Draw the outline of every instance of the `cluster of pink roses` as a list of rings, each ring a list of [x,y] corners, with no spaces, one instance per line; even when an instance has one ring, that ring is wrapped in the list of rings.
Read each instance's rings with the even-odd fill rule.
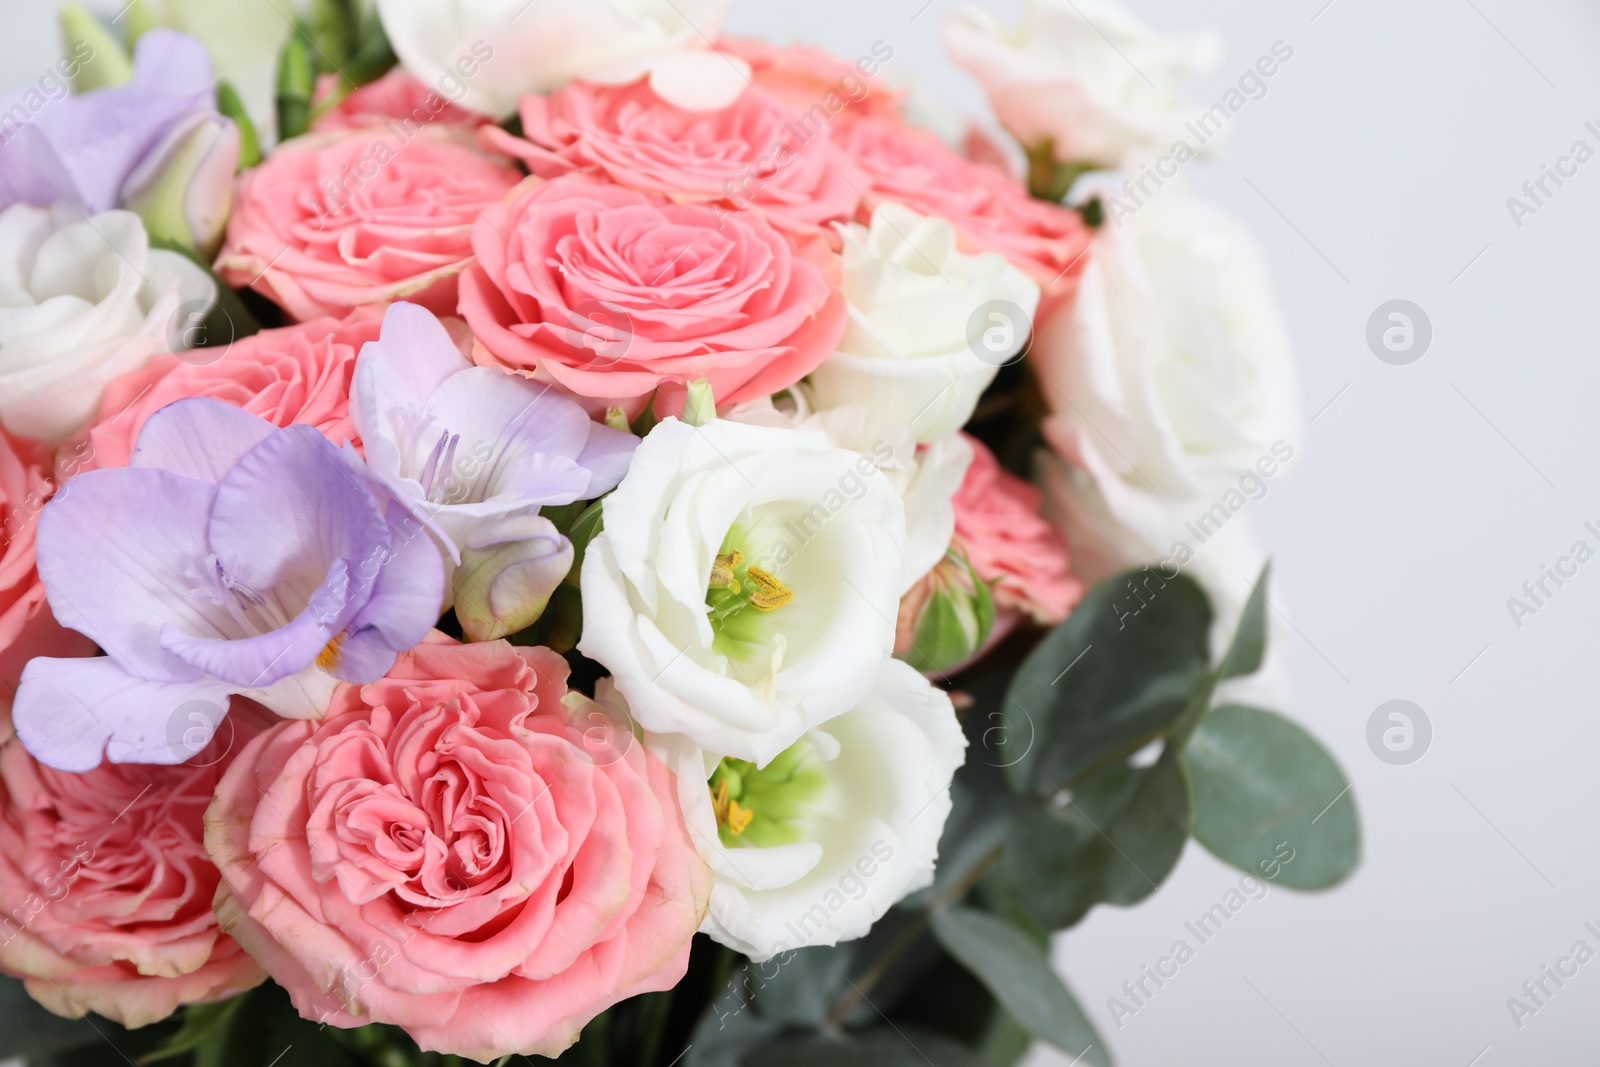
[[[216,400],[281,427],[306,426],[362,452],[351,396],[360,352],[379,338],[386,306],[403,300],[437,313],[474,363],[539,383],[600,414],[682,413],[690,383],[704,381],[721,409],[795,390],[853,335],[875,332],[859,302],[861,237],[888,201],[951,227],[961,254],[1027,276],[1049,306],[1070,300],[1091,236],[1077,211],[1031,198],[1014,176],[964,157],[903,121],[888,92],[834,108],[807,106],[842,75],[821,53],[726,41],[718,47],[749,66],[754,82],[722,109],[689,112],[657,97],[647,81],[568,86],[522,100],[520,136],[444,105],[403,72],[353,94],[238,180],[217,274],[278,304],[292,322],[204,354],[160,355],[106,387],[98,417],[56,448],[0,436],[0,712],[32,658],[92,656],[94,643],[54,621],[33,557],[42,506],[78,472],[141,465],[135,446],[151,418],[177,401]],[[0,749],[0,970],[23,977],[40,1002],[68,1016],[95,1011],[134,1027],[166,1017],[180,1005],[225,999],[271,976],[307,1017],[345,1027],[380,1021],[403,1026],[422,1046],[487,1060],[511,1051],[558,1055],[593,1016],[623,998],[676,984],[708,908],[712,874],[691,836],[672,770],[631,738],[596,752],[589,699],[566,688],[566,662],[553,652],[496,641],[463,645],[435,633],[371,684],[341,684],[318,720],[282,721],[236,695],[220,734],[176,767],[108,764],[78,776],[36,762],[6,724]],[[940,503],[954,510],[954,533],[933,547],[963,555],[1009,620],[1060,621],[1082,593],[1060,536],[1038,516],[1038,494],[972,441],[975,457]],[[963,447],[945,433],[898,460],[909,470]]]

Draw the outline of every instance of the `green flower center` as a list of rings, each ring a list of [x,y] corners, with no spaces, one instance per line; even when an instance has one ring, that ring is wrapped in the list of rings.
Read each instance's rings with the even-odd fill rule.
[[[735,659],[747,659],[770,643],[772,625],[764,617],[792,603],[795,593],[773,574],[752,564],[734,543],[741,539],[737,529],[728,534],[709,576],[706,600],[714,636],[713,648],[720,654]]]
[[[728,847],[766,847],[794,843],[804,838],[805,822],[828,779],[813,745],[803,738],[762,768],[749,761],[723,758],[708,781],[721,842]]]

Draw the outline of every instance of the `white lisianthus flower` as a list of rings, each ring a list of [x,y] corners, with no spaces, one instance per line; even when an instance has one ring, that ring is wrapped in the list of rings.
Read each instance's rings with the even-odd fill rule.
[[[156,353],[183,349],[186,329],[202,319],[217,298],[216,286],[204,271],[177,253],[151,249],[144,226],[135,213],[117,210],[87,217],[63,202],[47,208],[18,204],[0,212],[0,425],[13,434],[54,442],[76,432],[98,412],[105,387],[112,379],[139,369]]]
[[[610,84],[630,82],[648,73],[655,92],[670,103],[694,110],[712,110],[731,104],[748,84],[749,66],[706,49],[719,30],[729,0],[534,0],[376,0],[381,21],[401,63],[414,76],[464,108],[501,118],[513,114],[522,95],[550,92],[575,79]]]
[[[640,443],[626,477],[603,505],[603,531],[588,545],[580,573],[584,629],[578,650],[610,669],[635,718],[648,731],[683,734],[710,751],[765,764],[818,724],[849,709],[871,686],[894,645],[894,621],[903,581],[904,506],[870,458],[831,445],[823,433],[760,427],[718,419],[696,428],[669,417]]]
[[[811,404],[809,389],[799,385],[775,401],[769,397],[739,405],[726,414],[730,421],[822,431],[834,445],[868,456],[896,490],[905,505],[906,535],[903,551],[906,573],[905,586],[908,591],[943,559],[955,532],[954,496],[960,488],[974,455],[971,445],[959,434],[952,434],[927,445],[919,445],[909,426],[885,417],[873,409],[856,403],[817,411]]]
[[[843,238],[843,292],[849,304],[849,324],[836,352],[808,378],[818,407],[865,404],[882,416],[912,427],[919,442],[930,443],[959,430],[971,418],[980,396],[1003,366],[1025,347],[1040,294],[1038,285],[996,253],[970,255],[959,252],[954,228],[944,220],[925,217],[896,203],[879,203],[869,227],[851,223],[840,227]]]
[[[985,9],[963,7],[950,14],[943,37],[948,55],[983,85],[998,120],[1030,148],[1051,141],[1056,159],[1065,163],[1109,167],[1121,165],[1131,152],[1164,149],[1185,136],[1182,125],[1201,110],[1185,101],[1179,89],[1188,76],[1210,70],[1221,56],[1220,39],[1212,32],[1185,37],[1159,36],[1114,0],[1030,0],[1024,20],[1015,30],[1007,30]]]
[[[948,696],[903,662],[888,659],[880,666],[874,687],[847,712],[816,728],[764,766],[708,753],[684,737],[645,734],[645,743],[675,771],[682,810],[698,850],[716,879],[702,932],[757,961],[797,948],[833,944],[863,936],[899,899],[930,884],[943,827],[951,808],[949,785],[964,756],[966,741]]]
[[[1219,629],[1230,630],[1264,558],[1240,512],[1282,478],[1300,443],[1301,428],[1290,341],[1271,289],[1266,263],[1254,241],[1233,219],[1173,186],[1120,227],[1102,226],[1075,301],[1042,322],[1031,354],[1044,397],[1053,410],[1043,429],[1061,461],[1047,462],[1044,474],[1046,512],[1066,533],[1077,573],[1091,582],[1130,567],[1165,560],[1172,568],[1191,570],[1217,603]]]

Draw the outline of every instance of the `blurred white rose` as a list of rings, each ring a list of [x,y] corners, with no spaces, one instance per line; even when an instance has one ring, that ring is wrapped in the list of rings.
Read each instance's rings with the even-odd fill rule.
[[[498,117],[510,116],[524,94],[549,92],[576,78],[609,84],[629,82],[649,73],[652,87],[666,101],[691,109],[716,109],[731,103],[748,84],[749,70],[741,61],[707,50],[718,33],[729,0],[377,0],[378,12],[397,57],[412,75],[442,92],[461,107]]]
[[[1219,632],[1230,629],[1264,559],[1243,512],[1280,482],[1300,447],[1301,428],[1290,342],[1269,283],[1266,263],[1252,238],[1224,212],[1193,200],[1182,187],[1171,187],[1122,227],[1102,226],[1075,302],[1041,322],[1031,355],[1051,414],[1044,435],[1061,460],[1045,467],[1046,510],[1067,535],[1076,571],[1091,583],[1126,568],[1163,560],[1196,576],[1217,603]]]
[[[16,204],[0,213],[0,424],[13,434],[54,442],[71,434],[97,414],[105,386],[115,377],[138,370],[155,353],[182,349],[186,329],[201,320],[217,298],[216,286],[204,271],[177,253],[151,249],[144,227],[136,213],[118,210],[87,217],[63,202],[47,208]]]
[[[926,218],[900,204],[880,203],[869,226],[850,224],[843,227],[843,292],[849,304],[849,324],[836,352],[807,378],[818,407],[831,408],[853,403],[870,407],[881,416],[912,428],[919,442],[931,443],[958,431],[971,417],[981,395],[997,374],[1026,345],[1040,294],[1038,285],[996,253],[971,255],[958,252],[955,229],[943,219]]]
[[[1156,34],[1114,0],[1030,0],[1022,25],[1007,31],[988,11],[972,7],[959,8],[948,19],[944,37],[947,53],[982,84],[999,121],[1030,148],[1051,140],[1055,158],[1065,163],[1112,167],[1122,164],[1132,150],[1167,148],[1183,135],[1183,124],[1200,110],[1185,101],[1179,89],[1186,77],[1212,69],[1221,55],[1220,39],[1213,32],[1175,38]]]

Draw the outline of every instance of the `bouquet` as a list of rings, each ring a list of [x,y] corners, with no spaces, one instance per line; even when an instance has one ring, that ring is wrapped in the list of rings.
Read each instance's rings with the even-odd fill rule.
[[[109,24],[67,6],[62,60],[0,106],[0,955],[7,1025],[0,1052],[35,1064],[432,1065],[539,1061],[640,1065],[1012,1064],[1037,1040],[1087,1065],[1112,1063],[1112,1034],[1162,983],[1148,973],[1102,1005],[1079,1003],[1048,960],[1050,939],[1101,904],[1128,908],[1158,889],[1191,837],[1256,882],[1323,890],[1355,867],[1359,830],[1345,777],[1311,736],[1266,705],[1284,698],[1268,648],[1279,617],[1246,511],[1297,456],[1293,375],[1262,259],[1236,223],[1193,197],[1181,174],[1238,107],[1189,105],[1178,82],[1215,60],[1212,39],[1159,37],[1109,0],[1034,0],[1020,28],[963,8],[946,25],[949,54],[982,82],[1006,132],[923,128],[888,41],[846,57],[723,35],[723,0],[316,0],[294,15],[135,3]],[[1285,46],[1248,72],[1259,84],[1293,55]]]

